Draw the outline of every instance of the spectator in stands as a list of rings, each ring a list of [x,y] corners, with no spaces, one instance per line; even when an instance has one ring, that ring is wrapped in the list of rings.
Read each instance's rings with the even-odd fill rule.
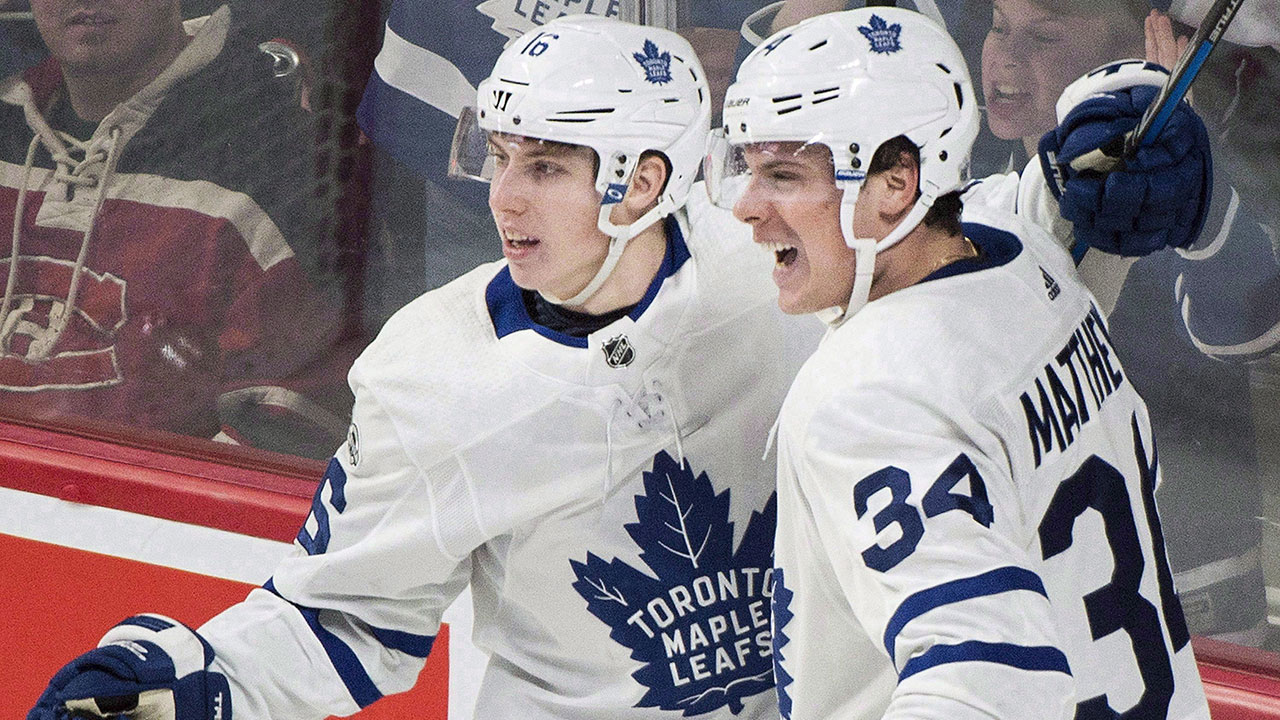
[[[1231,181],[1232,163],[1220,145],[1215,150],[1214,206],[1199,243],[1188,251],[1166,251],[1136,260],[1089,252],[1080,264],[1080,273],[1102,302],[1132,381],[1149,404],[1164,473],[1160,499],[1171,563],[1192,633],[1218,636],[1241,644],[1260,645],[1267,637],[1265,593],[1260,557],[1262,501],[1248,367],[1242,363],[1274,352],[1280,337],[1280,272],[1265,228],[1243,207]],[[1041,135],[1059,123],[1053,108],[1065,85],[1082,73],[1116,59],[1147,56],[1168,68],[1174,64],[1185,42],[1176,42],[1169,18],[1151,10],[1146,0],[994,0],[991,25],[982,52],[982,83],[990,131],[998,138],[1017,141],[1010,167],[1019,168],[1035,151]],[[1201,109],[1212,136],[1222,137],[1227,130],[1220,113]],[[1246,130],[1252,138],[1264,128]]]
[[[311,132],[308,116],[272,77],[272,58],[238,39],[230,9],[223,7],[195,27],[184,29],[178,0],[121,0],[88,4],[67,0],[33,0],[31,11],[53,58],[0,84],[0,227],[13,228],[9,252],[0,261],[0,408],[29,419],[89,418],[320,457],[330,454],[344,435],[351,400],[344,375],[360,344],[345,329],[336,306],[306,271],[312,267]]]

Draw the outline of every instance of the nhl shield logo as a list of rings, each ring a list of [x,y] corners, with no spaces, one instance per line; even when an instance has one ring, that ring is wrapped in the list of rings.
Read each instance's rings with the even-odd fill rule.
[[[647,82],[658,84],[665,84],[672,80],[670,67],[671,63],[671,56],[669,52],[659,52],[657,45],[650,40],[646,40],[643,49],[644,53],[633,53],[633,57],[644,68]]]
[[[902,27],[897,23],[890,25],[883,19],[877,15],[872,15],[869,26],[860,26],[859,30],[870,43],[872,52],[883,54],[890,54],[901,50],[900,37]]]
[[[635,352],[625,335],[618,335],[607,341],[603,346],[602,350],[610,367],[617,368],[622,368],[631,364],[635,357]]]

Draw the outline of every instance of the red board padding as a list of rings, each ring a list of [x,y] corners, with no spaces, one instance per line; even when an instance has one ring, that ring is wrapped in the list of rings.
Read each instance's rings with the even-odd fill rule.
[[[1280,656],[1268,651],[1245,647],[1197,636],[1193,642],[1201,676],[1210,705],[1213,720],[1280,720]]]
[[[0,422],[0,486],[80,503],[99,506],[290,543],[310,509],[312,495],[324,468],[312,462],[298,468],[306,477],[291,476],[275,471],[221,464],[213,460],[193,458]]]
[[[5,569],[0,574],[0,597],[5,598],[0,628],[0,719],[23,719],[57,669],[80,653],[92,648],[107,629],[125,617],[141,612],[158,612],[196,627],[251,591],[251,585],[0,534],[0,557],[5,558]],[[363,720],[446,720],[448,629],[443,627],[414,691],[385,698],[354,717]]]

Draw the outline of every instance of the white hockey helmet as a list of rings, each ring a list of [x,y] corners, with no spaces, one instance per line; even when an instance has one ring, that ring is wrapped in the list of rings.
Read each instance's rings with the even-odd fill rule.
[[[823,145],[831,151],[836,185],[843,190],[840,225],[847,245],[856,251],[856,275],[851,301],[844,315],[851,315],[867,302],[875,253],[888,248],[916,227],[939,196],[962,188],[967,178],[969,156],[981,122],[967,66],[959,49],[943,28],[919,12],[891,7],[871,7],[816,16],[770,36],[746,58],[725,97],[724,126],[714,133],[705,173],[713,202],[732,208],[748,183],[741,151],[746,145],[764,142],[798,142]],[[887,140],[903,134],[920,149],[920,198],[900,224],[880,241],[852,237],[853,206],[875,151]]]
[[[556,19],[516,39],[499,57],[490,76],[478,85],[478,107],[462,113],[451,156],[450,175],[488,180],[493,176],[486,162],[488,133],[497,132],[584,146],[595,150],[600,163],[595,186],[602,197],[597,227],[611,238],[609,252],[596,275],[580,293],[570,299],[547,298],[554,302],[580,304],[596,291],[612,271],[630,238],[684,205],[705,154],[710,114],[710,94],[701,64],[689,43],[672,31],[591,15],[568,15]],[[612,207],[622,200],[642,152],[660,151],[670,163],[670,176],[655,207],[629,226],[614,225],[608,218]]]

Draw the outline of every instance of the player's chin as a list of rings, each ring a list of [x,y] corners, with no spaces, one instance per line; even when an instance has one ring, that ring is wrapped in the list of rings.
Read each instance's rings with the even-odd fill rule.
[[[822,309],[814,304],[806,293],[798,291],[792,288],[779,287],[778,304],[780,310],[784,313],[791,315],[800,315],[812,313]]]
[[[549,281],[536,267],[532,267],[530,263],[508,262],[508,267],[513,283],[521,289],[535,292],[544,290]]]

